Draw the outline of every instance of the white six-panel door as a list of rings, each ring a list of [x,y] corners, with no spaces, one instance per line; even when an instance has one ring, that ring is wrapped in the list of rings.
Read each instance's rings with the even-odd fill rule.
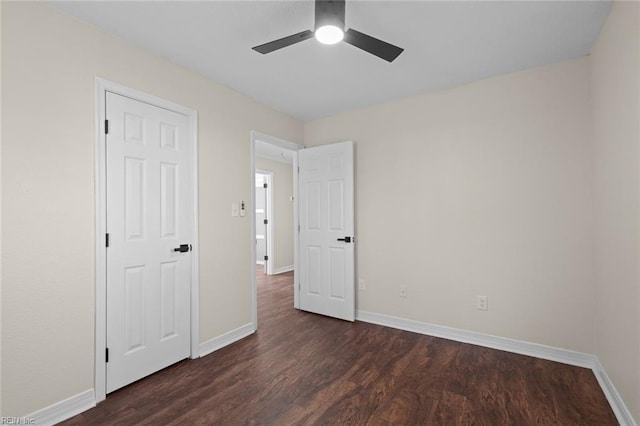
[[[300,233],[299,237],[300,279],[300,309],[351,321],[354,321],[355,305],[354,252],[354,203],[353,142],[338,143],[299,150],[299,213]]]
[[[107,173],[107,231],[109,235],[109,245],[107,249],[107,391],[108,393],[190,356],[190,302],[191,252],[173,251],[182,244],[190,244],[192,232],[191,167],[190,145],[187,140],[188,118],[181,114],[111,93],[106,94],[106,115],[108,122],[106,141]]]

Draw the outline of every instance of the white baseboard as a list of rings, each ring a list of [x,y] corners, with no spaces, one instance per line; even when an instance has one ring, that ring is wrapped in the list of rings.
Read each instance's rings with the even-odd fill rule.
[[[637,426],[630,412],[600,363],[598,358],[594,355],[528,342],[494,336],[448,327],[364,311],[356,311],[356,320],[412,332],[505,351],[549,360],[571,365],[592,369],[597,380],[614,412],[619,423],[623,426]]]
[[[48,426],[61,422],[96,406],[96,402],[94,388],[39,410],[22,418],[37,426]],[[255,332],[252,322],[245,325],[201,344],[199,348],[200,356],[204,356],[233,343]]]
[[[380,314],[363,311],[356,311],[356,320],[403,330],[496,349],[592,369],[596,378],[618,421],[623,426],[637,426],[636,422],[596,356],[554,347],[473,332]],[[65,420],[96,406],[95,393],[92,388],[79,394],[44,408],[24,417],[39,426],[49,426]],[[200,356],[204,356],[233,343],[256,332],[252,324],[250,323],[200,344]]]
[[[637,424],[617,390],[606,373],[603,367],[598,359],[596,359],[593,371],[600,386],[617,418],[618,422],[623,426],[637,426]]]
[[[39,426],[49,426],[61,422],[96,406],[95,391],[91,389],[42,409],[23,417],[24,421],[30,422],[21,424],[33,424]],[[252,322],[236,329],[203,343],[199,345],[200,356],[204,356],[233,343],[255,332]]]
[[[40,426],[46,426],[53,425],[68,419],[87,410],[96,406],[95,393],[94,389],[90,389],[81,393],[61,401],[39,410],[22,418],[33,422],[24,424],[32,424]]]
[[[255,330],[252,322],[245,325],[205,342],[200,344],[200,357],[205,356],[254,333]]]
[[[274,275],[289,272],[294,270],[294,266],[293,265],[289,265],[284,267],[278,268],[274,270],[272,275]]]
[[[582,353],[554,347],[484,334],[448,327],[374,313],[362,311],[357,311],[356,316],[357,320],[442,338],[520,354],[587,368],[593,368],[595,360],[595,355]]]

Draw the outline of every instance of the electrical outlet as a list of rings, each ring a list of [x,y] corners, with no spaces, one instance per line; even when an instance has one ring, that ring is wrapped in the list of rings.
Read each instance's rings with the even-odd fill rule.
[[[407,297],[407,287],[405,286],[401,286],[400,289],[400,297],[405,298]]]
[[[488,297],[486,296],[477,295],[477,309],[480,310],[488,310]]]
[[[365,280],[363,279],[359,279],[359,289],[360,291],[364,291],[366,289]]]

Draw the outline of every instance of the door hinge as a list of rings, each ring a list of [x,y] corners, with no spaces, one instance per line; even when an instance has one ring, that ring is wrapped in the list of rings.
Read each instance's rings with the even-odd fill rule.
[[[266,261],[268,261],[268,257],[266,254],[264,257],[265,262]]]
[[[108,134],[109,133],[108,129],[109,127],[109,121],[107,120],[105,120],[105,134]]]
[[[106,348],[105,353],[105,362],[108,363],[109,361],[109,348]]]
[[[300,223],[298,226],[298,232],[300,232],[301,228]]]
[[[106,246],[108,249],[110,240],[109,237],[109,233],[106,233]]]
[[[264,187],[266,189],[268,186],[267,182],[266,184],[265,182],[263,185],[263,189]]]
[[[268,224],[268,219],[264,219],[264,223],[265,225]]]
[[[298,175],[300,172],[300,166],[298,166]]]

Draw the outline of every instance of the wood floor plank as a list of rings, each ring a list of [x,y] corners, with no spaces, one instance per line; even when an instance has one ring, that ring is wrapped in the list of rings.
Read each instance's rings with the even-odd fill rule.
[[[267,276],[258,271],[259,328],[257,333],[198,360],[186,360],[115,392],[96,407],[63,423],[69,425],[447,425],[617,425],[616,420],[592,372],[587,369],[360,322],[350,323],[293,309],[293,273]]]

